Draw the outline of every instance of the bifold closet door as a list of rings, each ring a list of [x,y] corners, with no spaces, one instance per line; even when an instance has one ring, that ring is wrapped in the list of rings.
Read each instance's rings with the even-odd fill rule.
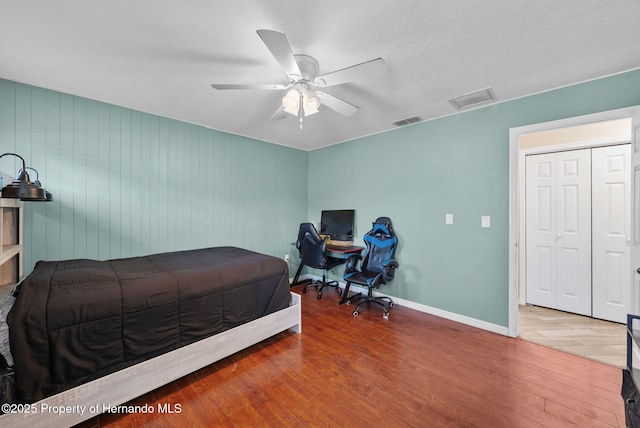
[[[624,145],[596,148],[592,149],[592,191],[593,205],[592,214],[593,230],[593,274],[592,297],[593,317],[624,323],[630,302],[631,269],[630,264],[631,222],[630,211],[631,145]]]
[[[591,316],[591,149],[526,156],[526,299],[528,303]]]

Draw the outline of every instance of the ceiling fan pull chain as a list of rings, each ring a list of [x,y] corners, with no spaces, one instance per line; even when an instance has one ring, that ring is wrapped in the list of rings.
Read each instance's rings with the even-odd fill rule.
[[[300,93],[299,112],[299,116],[300,130],[304,129],[303,128],[303,124],[302,126],[303,120],[303,97],[302,93]]]

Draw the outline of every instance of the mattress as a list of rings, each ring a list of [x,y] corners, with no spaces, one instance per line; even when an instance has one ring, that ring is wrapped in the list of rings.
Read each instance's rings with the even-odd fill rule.
[[[280,259],[236,247],[217,247],[203,249],[157,254],[141,257],[100,261],[84,259],[38,262],[30,275],[20,284],[16,300],[7,318],[10,346],[14,361],[16,395],[19,402],[32,402],[231,328],[287,307],[290,300],[287,264]]]

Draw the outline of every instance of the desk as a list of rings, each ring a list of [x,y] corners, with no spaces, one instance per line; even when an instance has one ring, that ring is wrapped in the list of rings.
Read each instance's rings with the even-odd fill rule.
[[[361,253],[364,247],[356,246],[341,246],[327,245],[325,252],[325,254],[329,257],[341,259],[346,259],[353,254],[357,254]]]
[[[349,256],[353,254],[357,254],[361,253],[364,247],[356,246],[347,246],[327,245],[325,253],[329,258],[341,260],[339,264],[343,264]],[[311,282],[310,278],[302,281],[298,281],[299,276],[304,266],[305,265],[301,262],[297,270],[291,285],[292,286],[303,284],[307,282]]]

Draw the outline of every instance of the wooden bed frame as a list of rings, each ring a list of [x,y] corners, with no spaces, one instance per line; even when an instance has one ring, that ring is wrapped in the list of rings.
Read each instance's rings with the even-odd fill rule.
[[[0,416],[0,426],[23,427],[30,428],[72,426],[122,404],[195,371],[222,359],[288,329],[301,334],[301,296],[291,292],[291,303],[289,307],[242,325],[167,353],[46,398],[29,405],[15,405],[16,413],[8,413]]]

